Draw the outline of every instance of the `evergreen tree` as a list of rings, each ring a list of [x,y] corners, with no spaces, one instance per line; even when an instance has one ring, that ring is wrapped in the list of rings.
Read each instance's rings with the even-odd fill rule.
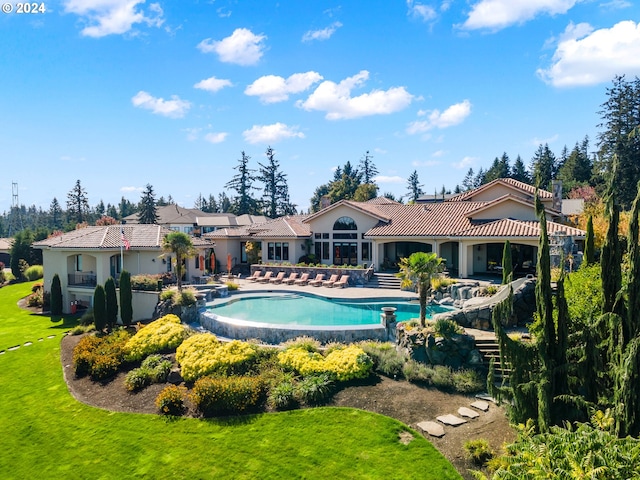
[[[107,325],[106,308],[105,291],[103,285],[97,285],[95,288],[93,298],[93,312],[94,324],[97,332],[102,333]]]
[[[408,193],[408,202],[416,202],[419,197],[424,194],[422,189],[423,185],[419,183],[418,175],[415,169],[409,177],[407,181]]]
[[[101,217],[105,215],[106,209],[106,208],[102,199],[101,199],[96,206],[94,210],[97,217]]]
[[[63,212],[58,200],[54,197],[50,205],[49,211],[50,221],[50,225],[52,229],[57,230],[61,229],[63,225]]]
[[[533,173],[533,178],[536,186],[542,189],[551,190],[551,182],[555,177],[557,165],[555,155],[552,153],[547,144],[543,145],[540,145],[531,162],[531,170]]]
[[[329,194],[331,183],[321,185],[315,189],[314,194],[310,201],[311,206],[310,207],[311,212],[314,213],[320,210],[321,206],[321,201],[322,197]]]
[[[485,178],[485,172],[482,167],[481,167],[474,178],[473,183],[473,188],[477,188],[486,183]]]
[[[63,299],[62,294],[61,283],[59,275],[57,273],[53,276],[52,280],[50,296],[50,307],[52,316],[58,316],[62,315],[63,305]]]
[[[86,191],[81,185],[79,178],[75,185],[67,195],[67,213],[69,221],[80,223],[87,221],[89,213],[89,204]]]
[[[462,185],[465,191],[473,190],[472,189],[476,187],[475,186],[475,174],[473,170],[473,168],[469,168],[462,182]]]
[[[637,76],[634,81],[627,81],[624,76],[615,76],[612,87],[607,89],[607,100],[601,105],[602,109],[599,113],[603,122],[598,126],[605,129],[598,136],[599,155],[601,162],[599,168],[607,178],[613,174],[619,202],[622,208],[628,209],[634,199],[636,186],[640,178],[640,135],[637,130],[640,123],[640,80]],[[616,164],[614,173],[614,162]]]
[[[231,212],[237,215],[248,214],[258,214],[259,208],[257,200],[252,196],[251,192],[258,189],[252,185],[256,179],[254,175],[255,170],[248,167],[250,157],[242,150],[241,157],[238,161],[238,165],[233,169],[238,172],[224,187],[233,190],[237,193],[232,202]]]
[[[379,173],[372,161],[373,157],[368,150],[364,155],[360,160],[359,169],[362,173],[362,182],[366,184],[375,184],[374,177]]]
[[[511,178],[529,184],[531,183],[531,178],[520,155],[519,154],[515,161],[511,171]]]
[[[603,308],[603,313],[613,313],[620,314],[621,303],[616,301],[617,295],[621,287],[621,272],[620,268],[622,257],[618,234],[619,216],[620,214],[618,205],[615,198],[614,179],[617,175],[613,174],[611,178],[605,200],[605,216],[609,222],[604,241],[601,250],[600,262],[602,271]]]
[[[123,197],[122,196],[119,206],[119,211],[118,216],[113,218],[121,220],[126,217],[135,213],[135,207],[132,202]]]
[[[123,325],[127,326],[131,324],[133,319],[132,292],[131,281],[131,274],[125,270],[120,273],[119,282],[120,304],[120,314]]]
[[[23,262],[28,265],[32,265],[38,263],[34,261],[36,258],[31,245],[34,240],[33,232],[29,229],[20,230],[14,237],[10,250],[10,266],[12,273],[16,279],[23,279],[23,273],[20,266]]]
[[[499,158],[495,158],[493,162],[491,167],[487,170],[484,176],[483,183],[488,183],[494,180],[501,178],[510,178],[510,171],[509,158],[506,152]]]
[[[378,191],[378,185],[371,183],[363,183],[359,185],[354,194],[353,200],[359,202],[364,202],[377,197]]]
[[[593,220],[590,214],[587,221],[586,231],[585,246],[583,261],[585,265],[590,265],[595,263],[595,256],[594,233]]]
[[[348,160],[340,172],[340,178],[331,182],[329,194],[331,198],[332,203],[345,199],[346,200],[352,200],[358,187],[359,187],[362,182],[362,173],[357,169],[352,167],[351,163]]]
[[[217,210],[220,213],[229,213],[232,205],[231,201],[224,191],[222,192],[218,195]]]
[[[157,224],[158,218],[155,196],[153,188],[150,184],[147,184],[140,200],[138,214],[138,220],[140,224]]]
[[[118,308],[117,295],[115,283],[114,279],[110,276],[105,282],[104,289],[105,293],[106,309],[106,324],[108,329],[111,330],[116,326],[117,322]]]
[[[113,218],[118,218],[118,211],[115,205],[108,204],[106,210],[106,215]]]
[[[281,215],[295,213],[295,207],[290,202],[286,177],[288,176],[281,171],[279,163],[275,158],[275,153],[269,145],[265,153],[268,161],[266,165],[259,162],[259,176],[256,178],[263,183],[263,211],[265,215],[271,218],[275,218]]]
[[[563,182],[563,191],[568,192],[577,187],[588,185],[592,177],[592,162],[589,156],[588,149],[589,142],[586,136],[581,145],[577,142],[572,150],[561,163],[558,169],[557,178]]]
[[[507,239],[504,244],[503,250],[502,263],[502,284],[504,285],[510,283],[513,279],[512,255],[510,242]]]

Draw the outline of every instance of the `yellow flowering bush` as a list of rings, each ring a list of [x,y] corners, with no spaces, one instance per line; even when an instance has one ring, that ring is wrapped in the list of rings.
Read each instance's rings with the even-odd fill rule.
[[[278,361],[283,367],[295,371],[304,376],[320,373],[328,373],[335,379],[339,381],[345,381],[357,378],[366,378],[372,370],[373,362],[360,346],[353,345],[348,346],[334,346],[325,358],[319,352],[311,352],[301,347],[288,348],[278,354]]]
[[[197,409],[206,416],[210,416],[251,411],[259,407],[265,400],[266,387],[261,377],[234,376],[232,377],[204,377],[195,382],[191,394],[191,398]]]
[[[181,375],[187,381],[193,381],[206,375],[213,373],[231,374],[236,373],[244,373],[256,357],[257,351],[254,345],[236,340],[226,343],[219,342],[214,334],[204,333],[190,336],[176,351],[176,359],[181,366]]]
[[[125,347],[127,354],[127,360],[132,361],[140,360],[150,354],[170,351],[177,348],[184,340],[187,336],[187,332],[178,316],[172,314],[168,314],[150,323],[139,330],[127,343]]]

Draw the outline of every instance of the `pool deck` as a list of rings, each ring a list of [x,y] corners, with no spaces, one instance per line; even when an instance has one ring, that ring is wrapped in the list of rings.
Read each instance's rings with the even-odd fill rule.
[[[244,293],[273,292],[285,292],[304,293],[316,295],[328,298],[361,299],[394,298],[408,300],[418,299],[418,295],[412,292],[392,289],[357,287],[333,288],[321,286],[317,287],[308,285],[304,286],[280,284],[269,284],[254,282],[244,279],[236,279],[232,280],[240,285],[239,292]]]

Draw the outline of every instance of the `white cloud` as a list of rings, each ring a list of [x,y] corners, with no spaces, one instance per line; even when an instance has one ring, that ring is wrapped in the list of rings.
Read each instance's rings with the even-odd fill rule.
[[[194,88],[199,89],[205,90],[214,93],[226,87],[232,86],[231,81],[224,79],[219,79],[215,77],[211,77],[206,79],[202,80],[194,85]]]
[[[120,187],[120,191],[124,193],[140,192],[144,190],[144,187],[126,186],[122,186],[124,187]]]
[[[453,168],[460,170],[469,168],[470,167],[476,162],[477,158],[473,157],[466,156],[459,162],[455,162],[451,164]]]
[[[213,132],[211,133],[207,133],[204,137],[205,140],[211,143],[215,144],[224,142],[229,133],[225,132]]]
[[[436,109],[428,113],[428,120],[410,122],[406,130],[408,134],[412,134],[423,133],[434,128],[442,129],[457,125],[463,122],[471,113],[472,104],[468,99],[462,102],[452,105],[442,112]]]
[[[157,3],[150,3],[146,13],[142,8],[138,8],[140,4],[144,4],[146,0],[66,0],[64,4],[64,12],[79,15],[88,25],[82,29],[81,34],[90,37],[101,37],[113,34],[121,34],[129,32],[135,24],[144,24],[154,27],[159,27],[164,23],[162,7]]]
[[[416,2],[413,0],[407,0],[408,14],[423,21],[427,21],[435,19],[437,16],[436,10],[433,7]]]
[[[197,47],[204,53],[216,53],[221,61],[225,63],[231,63],[246,66],[256,64],[262,56],[265,48],[264,41],[267,37],[264,35],[256,35],[246,28],[238,28],[230,36],[218,41],[208,38],[199,43]]]
[[[299,93],[306,90],[324,78],[319,73],[312,71],[302,73],[297,73],[292,75],[286,79],[280,76],[270,75],[260,77],[246,88],[244,94],[251,96],[258,96],[263,103],[274,103],[284,101],[288,99],[290,94]]]
[[[250,129],[243,132],[244,139],[251,144],[262,143],[271,143],[290,138],[304,138],[304,134],[298,131],[298,127],[294,126],[290,127],[282,123],[278,122],[270,125],[255,125]]]
[[[331,81],[323,81],[305,101],[298,101],[296,105],[308,111],[314,110],[327,112],[325,118],[329,120],[350,119],[379,114],[390,114],[406,108],[412,101],[414,97],[403,87],[394,87],[387,90],[375,90],[355,97],[351,97],[351,92],[354,88],[362,86],[369,77],[369,72],[364,70],[351,77],[346,78],[337,84]]]
[[[136,107],[151,110],[153,113],[172,118],[182,118],[191,107],[191,103],[181,99],[176,95],[172,96],[170,100],[166,100],[162,98],[153,97],[148,93],[144,91],[139,91],[132,99],[132,104]]]
[[[377,183],[384,184],[401,184],[406,182],[406,179],[402,177],[398,176],[391,176],[379,175],[374,177],[374,181]]]
[[[640,24],[632,21],[621,21],[609,29],[594,30],[589,24],[569,25],[560,39],[549,68],[537,70],[538,76],[547,83],[557,87],[565,87],[593,85],[611,80],[616,75],[624,74],[631,75],[640,75]]]
[[[600,7],[604,9],[611,10],[615,10],[627,8],[631,7],[633,5],[631,2],[624,0],[611,0],[611,1],[604,3],[600,3],[599,6]]]
[[[547,14],[551,15],[564,14],[576,4],[584,0],[481,0],[472,6],[472,9],[462,27],[469,30],[480,29],[488,29],[496,31],[515,24],[521,24],[532,19],[541,14]]]
[[[315,40],[323,41],[328,39],[335,33],[338,28],[342,27],[342,23],[337,21],[329,26],[323,29],[317,30],[312,30],[308,31],[303,35],[302,40],[304,42],[309,42]]]

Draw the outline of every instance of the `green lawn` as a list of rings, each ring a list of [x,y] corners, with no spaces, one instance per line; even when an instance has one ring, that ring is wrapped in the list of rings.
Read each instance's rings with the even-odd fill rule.
[[[59,358],[61,333],[74,323],[65,319],[66,326],[53,323],[46,317],[32,315],[17,308],[17,300],[30,292],[30,283],[0,288],[0,351],[20,343],[20,348],[0,355],[0,433],[2,440],[0,451],[0,479],[45,478],[49,479],[198,478],[313,478],[457,479],[461,478],[445,458],[425,439],[419,435],[407,446],[398,442],[398,434],[407,427],[394,419],[354,409],[319,408],[222,420],[180,419],[173,421],[154,415],[114,413],[90,407],[74,400],[65,387]]]

